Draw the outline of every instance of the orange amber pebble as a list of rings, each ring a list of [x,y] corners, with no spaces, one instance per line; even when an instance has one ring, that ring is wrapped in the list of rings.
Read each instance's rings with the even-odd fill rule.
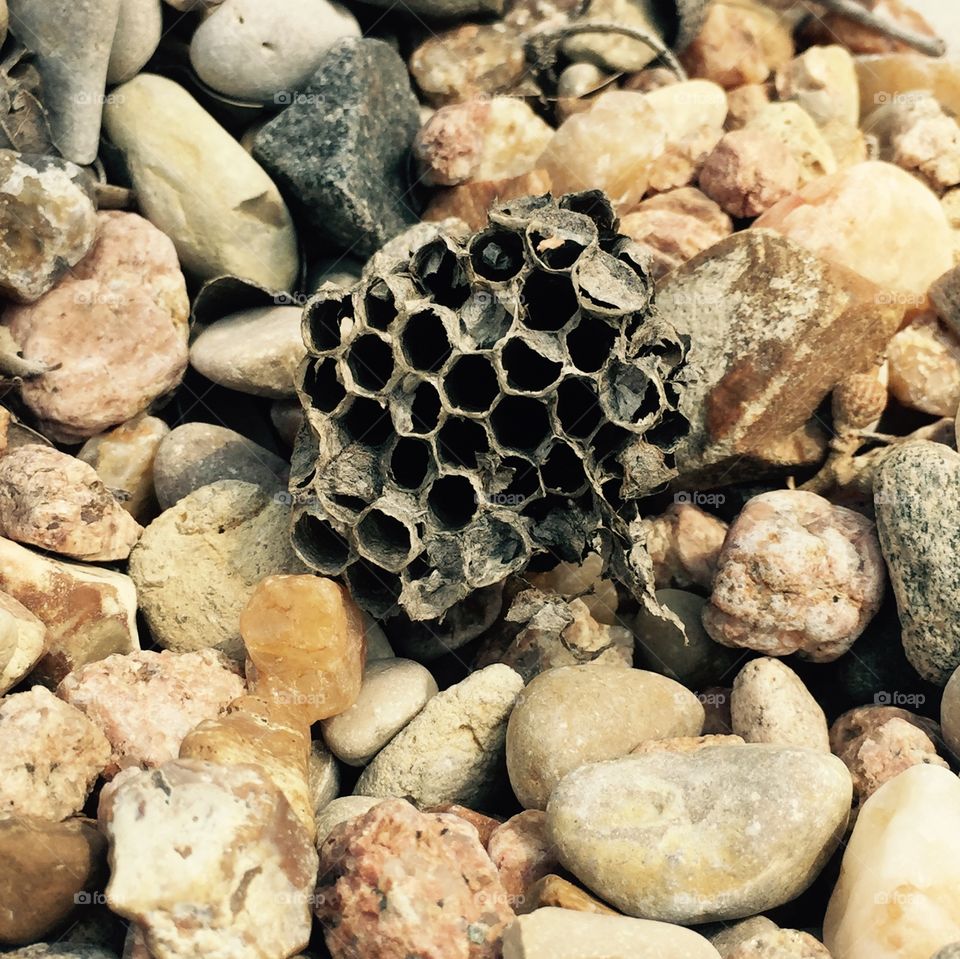
[[[353,705],[360,691],[365,653],[364,625],[360,611],[344,588],[331,580],[310,575],[278,575],[265,578],[259,583],[241,616],[240,629],[249,657],[257,671],[252,692],[278,705],[295,710],[306,725],[336,715]]]

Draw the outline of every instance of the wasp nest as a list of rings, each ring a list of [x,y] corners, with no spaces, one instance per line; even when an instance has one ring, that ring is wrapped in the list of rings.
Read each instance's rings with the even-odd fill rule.
[[[540,554],[549,560],[578,561],[597,531],[617,523],[624,501],[650,491],[674,475],[672,451],[688,426],[677,409],[686,345],[653,310],[651,282],[633,242],[615,232],[616,220],[602,193],[517,200],[491,211],[489,227],[469,237],[416,227],[397,256],[387,247],[370,263],[362,281],[350,291],[328,285],[306,306],[303,327],[308,356],[299,374],[298,391],[307,415],[293,461],[293,543],[305,563],[326,576],[344,575],[355,599],[376,616],[403,610],[413,620],[434,620],[475,590],[499,582]]]

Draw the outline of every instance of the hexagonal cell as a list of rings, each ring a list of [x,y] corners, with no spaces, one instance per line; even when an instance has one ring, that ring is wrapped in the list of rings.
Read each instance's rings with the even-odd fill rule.
[[[374,333],[367,333],[358,337],[346,350],[346,363],[355,385],[370,392],[377,392],[383,389],[393,376],[394,368],[393,350],[389,341]]]
[[[543,492],[537,467],[528,460],[520,457],[508,456],[502,462],[502,469],[512,471],[513,476],[502,490],[486,497],[491,504],[518,508],[531,498],[539,495]]]
[[[553,271],[568,271],[588,246],[597,239],[596,225],[587,217],[575,212],[554,210],[533,218],[526,230],[527,247],[536,264]]]
[[[482,231],[474,236],[469,247],[470,260],[476,275],[492,281],[506,281],[516,276],[525,265],[523,237],[514,232],[500,227],[492,226]]]
[[[348,290],[323,290],[306,305],[304,317],[304,335],[307,348],[311,353],[324,353],[338,348],[341,344],[345,320],[352,320],[354,315],[352,299]]]
[[[489,410],[500,390],[495,370],[489,357],[477,354],[467,354],[456,359],[444,375],[441,382],[449,403],[453,409],[463,412],[485,413]]]
[[[562,442],[555,442],[540,470],[541,477],[544,487],[549,491],[561,494],[576,495],[584,491],[589,484],[582,460],[572,447]]]
[[[518,337],[512,337],[502,348],[500,355],[501,364],[507,379],[507,384],[513,389],[524,392],[542,392],[556,382],[562,372],[562,365],[549,359]]]
[[[411,274],[432,297],[439,304],[455,309],[462,305],[470,295],[469,278],[460,254],[456,250],[452,242],[444,237],[439,237],[424,246],[414,254],[410,266]]]
[[[363,293],[362,298],[362,312],[368,327],[385,332],[398,315],[397,295],[387,280],[378,277],[371,282]],[[399,278],[390,277],[390,281],[395,285],[399,284]],[[413,287],[408,281],[407,285]]]
[[[426,372],[437,372],[451,355],[452,349],[447,330],[441,316],[435,311],[427,308],[410,316],[399,335],[402,353],[407,362],[415,370]]]
[[[477,469],[480,456],[489,452],[489,440],[486,430],[482,424],[472,420],[451,416],[446,419],[438,432],[436,438],[437,453],[441,462],[449,466]]]
[[[438,426],[442,413],[441,402],[439,393],[433,384],[425,380],[418,383],[411,394],[402,395],[398,403],[397,414],[401,412],[398,406],[402,406],[403,416],[398,415],[396,419],[409,421],[405,426],[402,422],[398,428],[405,434],[426,435],[431,434]]]
[[[514,313],[519,309],[519,300],[515,291],[509,287],[501,289],[493,287],[489,289],[479,288],[466,302],[457,313],[462,327],[476,349],[490,349],[504,337],[515,324]]]
[[[432,485],[427,497],[427,506],[430,517],[435,525],[444,530],[456,530],[463,529],[475,515],[479,505],[476,491],[468,478],[461,475],[446,475],[436,479]]]
[[[619,319],[625,314],[645,311],[649,305],[652,287],[648,280],[638,275],[632,267],[601,249],[592,248],[579,259],[571,273],[571,278],[576,288],[576,297],[583,310]]]
[[[631,435],[628,431],[613,423],[607,422],[601,426],[591,441],[591,446],[595,460],[598,464],[603,462],[607,457],[619,453],[628,441]]]
[[[601,379],[599,386],[603,404],[609,417],[615,422],[623,426],[639,424],[656,416],[665,404],[658,383],[643,370],[633,365],[614,359]]]
[[[399,577],[366,560],[358,560],[347,569],[345,576],[349,590],[355,601],[375,617],[384,618],[395,613],[401,590],[401,583]]]
[[[595,189],[563,195],[557,202],[560,209],[582,214],[590,218],[595,224],[598,230],[609,233],[615,230],[617,223],[617,215],[609,199],[602,190]]]
[[[557,390],[556,414],[560,427],[567,436],[579,439],[585,439],[592,435],[600,424],[603,414],[597,395],[594,383],[588,380],[577,377],[567,377],[560,384]]]
[[[609,324],[598,318],[582,317],[580,321],[566,336],[566,345],[571,361],[576,368],[586,373],[596,373],[612,355],[619,333]]]
[[[644,434],[644,440],[664,450],[673,451],[679,443],[689,432],[690,422],[683,414],[675,410],[668,410],[663,413],[661,421]]]
[[[529,329],[552,332],[559,331],[577,314],[578,304],[572,283],[566,275],[533,270],[524,281],[521,293],[522,305],[521,320]]]
[[[325,413],[332,413],[346,395],[346,390],[340,382],[336,370],[336,362],[332,356],[306,363],[302,370],[302,376],[298,387],[299,391],[306,399],[310,407]]]
[[[403,569],[419,546],[415,531],[411,525],[381,508],[375,506],[369,508],[360,519],[355,530],[358,552],[373,563],[389,572],[398,573]]]
[[[529,397],[513,396],[504,396],[499,400],[490,417],[491,424],[495,437],[502,447],[532,456],[536,454],[548,440],[552,433],[547,409],[541,401]]]
[[[433,472],[435,468],[432,451],[427,441],[406,437],[398,437],[388,457],[388,469],[390,478],[397,487],[409,490],[418,490]]]
[[[346,411],[338,420],[349,441],[372,447],[379,447],[388,439],[392,432],[392,426],[389,413],[374,400],[363,397],[354,397]]]
[[[340,575],[350,560],[351,552],[347,539],[337,531],[327,519],[312,511],[304,510],[294,519],[291,537],[293,547],[302,560],[308,565],[324,575],[331,576]]]

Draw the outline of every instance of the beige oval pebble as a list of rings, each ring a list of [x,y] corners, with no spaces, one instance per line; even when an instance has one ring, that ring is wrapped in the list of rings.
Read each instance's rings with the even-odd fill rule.
[[[404,659],[385,659],[370,663],[366,668],[359,697],[348,710],[321,722],[323,737],[331,752],[344,762],[356,766],[364,765],[419,713],[439,689],[430,671],[418,663]]]
[[[378,797],[356,796],[351,795],[334,798],[325,806],[317,812],[316,825],[316,843],[319,848],[335,826],[361,815],[385,800]]]
[[[779,660],[771,658],[761,658],[749,662],[736,677],[731,696],[732,731],[748,742],[805,747],[830,752],[827,721],[823,711],[795,672]]]
[[[597,665],[560,667],[538,675],[527,687],[512,714],[507,730],[507,763],[511,786],[524,808],[544,809],[554,787],[566,773],[586,763],[625,756],[645,740],[700,735],[705,712],[697,698],[680,684],[652,672]]]

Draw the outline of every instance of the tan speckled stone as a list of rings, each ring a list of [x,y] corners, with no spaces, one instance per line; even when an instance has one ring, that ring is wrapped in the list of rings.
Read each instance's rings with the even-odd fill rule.
[[[520,803],[527,809],[544,809],[557,783],[571,770],[588,763],[625,756],[643,740],[700,735],[705,712],[695,696],[676,682],[652,672],[591,664],[556,668],[541,674],[528,685],[510,718],[507,733],[507,766],[511,784]]]
[[[955,332],[939,321],[933,312],[924,312],[893,337],[888,345],[889,381],[890,393],[902,404],[910,408],[938,416],[955,416],[960,405],[960,340]]]
[[[0,701],[0,740],[5,745],[0,753],[0,817],[32,817],[51,820],[62,820],[82,809],[97,777],[109,762],[110,746],[103,734],[80,710],[58,699],[44,687],[35,686],[29,691],[8,696]]]
[[[487,852],[499,871],[501,881],[515,910],[518,902],[525,901],[525,891],[531,885],[557,869],[559,865],[551,842],[546,833],[546,814],[538,810],[527,810],[512,817],[495,829],[486,844]]]
[[[822,126],[834,119],[856,127],[860,116],[859,86],[854,61],[848,50],[839,45],[811,47],[782,67],[776,75],[776,88],[780,98],[785,101],[794,100]]]
[[[261,959],[265,956],[291,955],[306,945],[311,927],[309,903],[318,861],[312,840],[296,818],[280,791],[256,768],[240,765],[225,766],[196,760],[175,760],[153,771],[126,770],[103,790],[98,818],[111,844],[112,875],[105,894],[111,910],[141,925],[149,951],[159,959]]]
[[[739,735],[717,734],[709,734],[695,737],[681,737],[659,740],[649,740],[642,743],[632,751],[631,755],[647,754],[662,751],[678,753],[694,752],[700,749],[723,746],[744,744],[745,740]]]
[[[806,491],[784,490],[762,494],[750,499],[730,529],[720,556],[710,602],[703,612],[703,624],[715,641],[780,656],[798,651],[815,662],[830,662],[848,650],[879,608],[885,584],[884,566],[873,524],[863,516]]]
[[[559,876],[551,874],[546,876],[534,883],[525,891],[523,901],[516,908],[517,914],[526,914],[543,907],[555,907],[582,912],[613,915],[620,915],[579,887]]]
[[[818,128],[812,117],[795,102],[770,103],[750,118],[745,127],[776,138],[788,149],[798,166],[801,187],[823,177],[837,173],[838,166],[836,157],[822,130]]]
[[[46,628],[43,622],[18,601],[6,593],[0,591],[0,696],[26,675],[44,652],[46,641]]]
[[[761,933],[747,940],[726,955],[723,959],[832,959],[830,953],[823,944],[808,933],[791,929],[779,929]]]
[[[546,573],[530,573],[527,577],[533,586],[544,591],[555,591],[568,600],[579,599],[585,604],[594,620],[605,625],[617,625],[618,595],[614,581],[603,577],[604,561],[598,553],[590,553],[579,563],[562,562]]]
[[[722,959],[729,959],[730,954],[742,944],[763,933],[776,932],[779,927],[769,919],[763,916],[754,916],[729,925],[725,924],[721,930],[710,937],[710,941],[718,951]]]
[[[708,590],[712,587],[717,562],[728,528],[727,524],[690,503],[680,501],[673,504],[662,514],[648,521],[646,543],[653,564],[656,588],[678,587],[684,589],[695,586]]]
[[[319,848],[335,827],[342,823],[364,814],[379,803],[389,801],[381,798],[360,796],[343,796],[332,799],[322,810],[317,812],[316,825],[316,841]]]
[[[823,711],[795,672],[779,660],[761,657],[746,664],[735,679],[731,696],[731,714],[734,733],[746,741],[803,747],[829,752],[830,748],[826,718]]]

